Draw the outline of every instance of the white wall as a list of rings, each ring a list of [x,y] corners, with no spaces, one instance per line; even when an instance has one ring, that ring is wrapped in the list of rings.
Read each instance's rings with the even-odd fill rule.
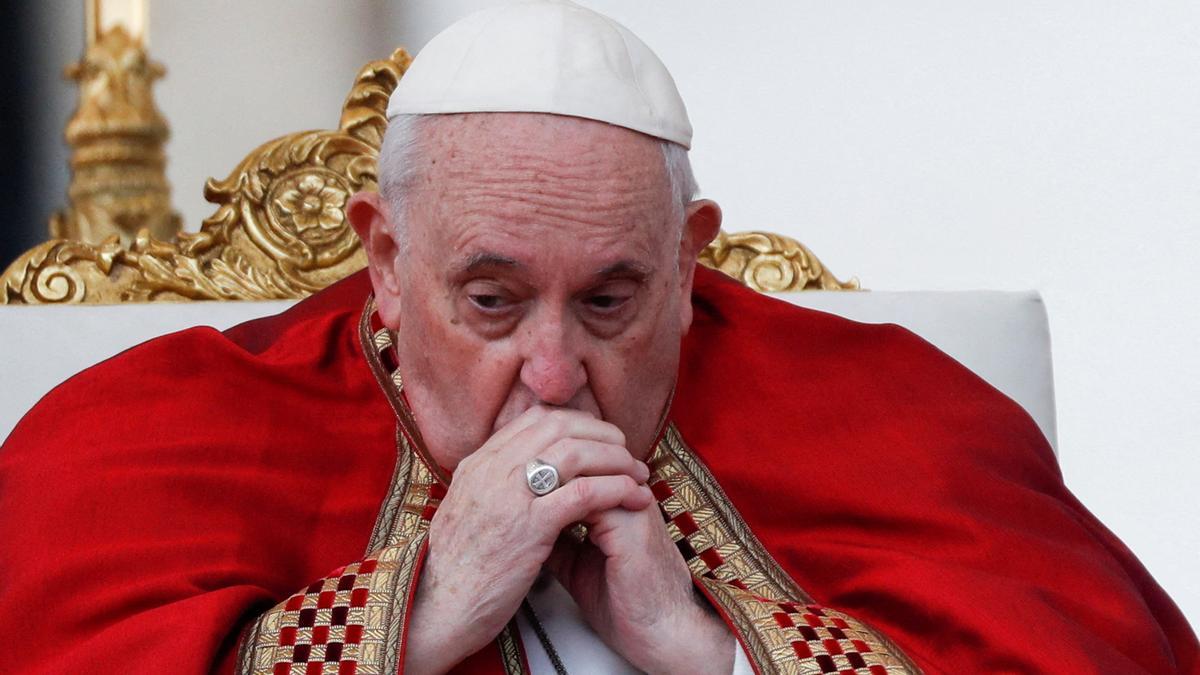
[[[151,53],[168,67],[168,75],[156,89],[159,105],[172,127],[168,170],[176,206],[184,216],[187,230],[198,230],[201,220],[216,211],[202,197],[203,182],[210,176],[225,177],[248,152],[261,143],[290,132],[336,127],[345,97],[359,68],[370,60],[387,57],[391,45],[382,16],[387,17],[384,0],[287,0],[260,1],[208,0],[201,2],[157,2],[151,6]]]
[[[1040,289],[1047,299],[1054,337],[1061,459],[1069,486],[1136,552],[1196,624],[1200,618],[1200,501],[1191,496],[1200,480],[1200,354],[1200,276],[1194,266],[1200,244],[1200,5],[1189,0],[1035,1],[933,0],[812,2],[683,0],[582,0],[625,23],[655,48],[675,74],[696,126],[694,161],[704,192],[724,204],[730,229],[770,228],[804,240],[839,276],[857,275],[872,289]],[[456,17],[487,0],[210,1],[152,3],[152,54],[169,68],[157,97],[175,132],[168,149],[175,201],[192,230],[213,210],[200,196],[205,177],[226,175],[254,145],[287,132],[332,127],[357,67],[402,43],[414,50]],[[47,102],[44,128],[48,209],[62,202],[61,130],[75,97],[56,77],[62,64],[79,56],[82,17],[46,2],[46,62],[39,65]]]
[[[676,76],[696,129],[693,160],[704,193],[722,203],[730,229],[765,228],[793,235],[810,246],[836,272],[877,289],[1040,289],[1047,300],[1054,343],[1061,461],[1068,485],[1142,560],[1195,623],[1200,623],[1200,405],[1200,166],[1200,4],[1194,2],[1061,0],[846,2],[580,0],[628,25],[654,48]],[[394,33],[414,49],[464,12],[495,2],[476,0],[422,0],[406,2]]]

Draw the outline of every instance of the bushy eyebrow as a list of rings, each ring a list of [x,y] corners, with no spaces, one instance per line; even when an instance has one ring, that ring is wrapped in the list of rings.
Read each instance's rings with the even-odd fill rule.
[[[600,279],[613,278],[625,278],[640,282],[650,277],[653,271],[651,268],[639,262],[631,260],[622,260],[607,266],[600,270],[595,276]]]
[[[500,268],[519,269],[523,267],[521,263],[514,259],[491,252],[480,252],[471,255],[454,267],[453,274],[458,275],[465,275],[489,268]]]
[[[492,252],[478,252],[469,256],[454,266],[450,273],[452,278],[466,278],[485,270],[505,269],[519,272],[525,269],[525,265],[512,258]],[[621,260],[606,266],[594,273],[593,278],[596,282],[612,279],[627,279],[639,284],[643,283],[653,275],[653,268],[634,260]]]

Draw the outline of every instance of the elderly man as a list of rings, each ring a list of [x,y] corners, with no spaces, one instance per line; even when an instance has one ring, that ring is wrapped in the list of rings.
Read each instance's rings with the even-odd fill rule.
[[[0,616],[11,646],[4,659],[15,671],[324,673],[555,672],[746,673],[1197,672],[1197,643],[1183,618],[1127,550],[1067,493],[1045,441],[1025,412],[939,352],[899,328],[859,325],[764,298],[695,264],[722,219],[716,203],[696,199],[686,152],[692,132],[670,76],[638,38],[605,18],[564,1],[533,0],[482,12],[451,27],[424,49],[394,95],[380,161],[381,194],[360,193],[346,209],[369,254],[369,281],[358,274],[281,315],[219,333],[201,328],[155,340],[75,377],[26,416],[0,457],[0,535],[5,542]],[[97,420],[135,400],[145,419],[97,428]]]

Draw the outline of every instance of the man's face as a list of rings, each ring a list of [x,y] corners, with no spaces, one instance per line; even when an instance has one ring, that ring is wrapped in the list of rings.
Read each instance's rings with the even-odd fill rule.
[[[405,389],[418,424],[435,461],[451,469],[507,423],[535,404],[584,410],[621,428],[630,451],[641,458],[648,452],[675,379],[681,338],[690,320],[691,262],[680,261],[679,214],[674,208],[661,150],[656,140],[622,128],[574,118],[535,114],[470,114],[435,118],[426,126],[419,181],[407,195],[407,251],[396,258],[397,353]]]

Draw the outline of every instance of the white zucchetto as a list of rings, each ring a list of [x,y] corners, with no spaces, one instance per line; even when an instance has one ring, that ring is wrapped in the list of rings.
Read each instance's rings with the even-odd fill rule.
[[[629,30],[605,16],[565,0],[525,0],[477,11],[453,24],[432,39],[415,58],[388,101],[387,118],[400,114],[434,114],[484,112],[535,112],[565,115],[602,121],[690,147],[692,130],[684,103],[669,72],[655,54]]]

